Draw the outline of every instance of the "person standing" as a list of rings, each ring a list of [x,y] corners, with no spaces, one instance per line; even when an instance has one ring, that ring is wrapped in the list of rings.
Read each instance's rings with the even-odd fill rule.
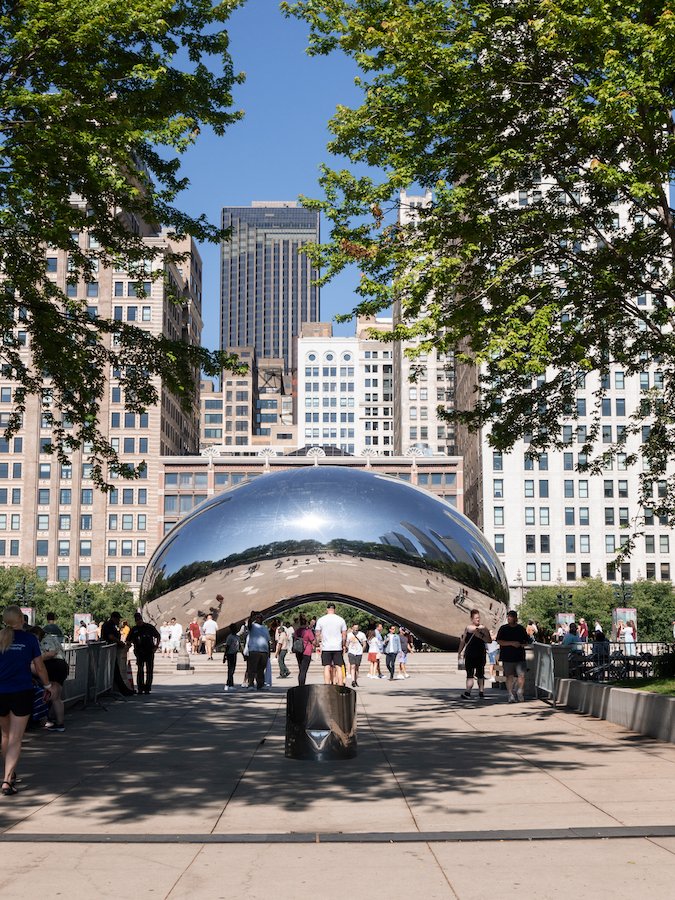
[[[119,629],[121,617],[119,612],[114,611],[110,615],[108,619],[102,623],[101,630],[101,640],[105,643],[117,645],[116,660],[116,664],[114,667],[114,685],[118,692],[125,696],[133,695],[135,691],[126,684],[127,670],[127,650],[126,645],[122,642]]]
[[[86,629],[87,643],[91,643],[95,642],[99,640],[99,629],[96,623],[93,618],[87,623]]]
[[[485,681],[486,647],[491,641],[491,636],[488,628],[482,625],[479,609],[472,609],[470,613],[470,622],[465,629],[461,637],[458,652],[458,658],[464,657],[466,673],[466,688],[461,697],[465,699],[470,699],[475,677],[478,684],[479,698],[484,699]]]
[[[153,680],[155,654],[160,645],[161,639],[160,634],[152,624],[143,621],[141,613],[137,612],[134,616],[135,623],[126,638],[127,645],[133,646],[137,665],[137,688],[139,694],[150,694]]]
[[[54,633],[47,633],[38,626],[34,626],[33,632],[39,639],[42,656],[51,686],[50,692],[51,698],[49,718],[45,725],[47,729],[59,733],[65,732],[65,726],[64,722],[65,710],[64,702],[62,698],[63,686],[69,674],[69,666],[65,659],[61,642],[58,636]]]
[[[217,630],[217,624],[213,619],[212,614],[208,614],[202,626],[202,631],[206,654],[208,660],[213,660],[213,652],[216,640]]]
[[[224,690],[227,691],[234,690],[234,673],[236,669],[237,657],[240,647],[240,642],[234,622],[229,627],[229,633],[225,641],[224,660],[227,664],[227,678]]]
[[[180,651],[181,640],[183,636],[183,628],[177,621],[175,617],[170,620],[171,631],[170,636],[170,652],[176,654]]]
[[[36,636],[23,630],[23,614],[19,606],[9,605],[3,612],[4,627],[0,631],[0,725],[2,754],[4,758],[4,768],[1,792],[5,797],[16,794],[16,769],[20,755],[22,739],[33,708],[34,692],[31,664],[43,685],[45,702],[49,702],[51,686]]]
[[[64,636],[62,630],[56,623],[56,614],[52,612],[48,612],[46,615],[46,624],[43,630],[45,634],[55,635],[63,646]]]
[[[249,690],[253,687],[255,681],[256,690],[262,690],[265,682],[265,674],[269,658],[270,644],[270,635],[267,627],[263,625],[262,613],[252,611],[248,624],[248,678]]]
[[[346,647],[348,658],[352,687],[358,687],[358,675],[366,639],[366,636],[359,629],[358,624],[353,624],[346,635]]]
[[[508,702],[523,701],[526,669],[525,656],[525,646],[530,643],[526,630],[518,622],[517,611],[508,611],[507,616],[507,623],[499,628],[496,639],[500,647],[500,659],[503,665],[507,691]],[[514,679],[517,679],[517,692],[513,694]]]
[[[410,677],[409,673],[407,673],[407,666],[408,654],[414,651],[412,640],[412,637],[408,631],[402,628],[399,631],[399,636],[401,643],[401,653],[399,657],[399,673],[398,677],[405,679]]]
[[[396,672],[396,661],[401,649],[401,644],[399,636],[396,632],[396,628],[392,625],[386,638],[384,644],[384,649],[387,668],[389,672],[389,680],[394,680]]]
[[[637,636],[635,623],[632,619],[626,621],[623,629],[622,636],[624,643],[626,656],[635,656],[636,652],[636,640]]]
[[[196,618],[191,621],[188,627],[190,638],[191,652],[194,654],[199,654],[201,638],[201,629]]]
[[[77,630],[77,643],[82,645],[87,643],[87,627],[85,621],[81,621]]]
[[[275,656],[278,660],[279,668],[279,678],[285,678],[291,675],[285,661],[288,650],[288,634],[285,627],[280,623],[276,629],[275,640]]]
[[[304,615],[301,614],[296,621],[294,632],[293,650],[295,654],[299,669],[298,676],[298,685],[305,686],[307,673],[311,661],[315,640],[315,635],[314,630],[310,628]]]
[[[578,625],[578,633],[579,637],[583,643],[587,643],[589,635],[588,623],[586,621],[584,617],[580,617]]]
[[[335,605],[332,601],[327,603],[326,614],[317,620],[315,630],[321,639],[321,659],[324,670],[324,684],[332,684],[343,685],[343,661],[347,628],[346,621],[335,613]]]

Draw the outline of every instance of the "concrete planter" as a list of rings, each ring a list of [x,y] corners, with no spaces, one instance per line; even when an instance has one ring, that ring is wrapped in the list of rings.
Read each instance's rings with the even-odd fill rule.
[[[616,724],[635,732],[675,744],[675,698],[653,693],[570,679],[561,678],[557,680],[556,703]]]

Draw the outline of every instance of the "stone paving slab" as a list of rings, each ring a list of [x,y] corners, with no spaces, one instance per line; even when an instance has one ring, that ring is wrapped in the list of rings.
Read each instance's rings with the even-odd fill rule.
[[[484,704],[460,700],[463,679],[443,654],[416,657],[413,679],[392,682],[361,679],[358,691],[359,751],[357,758],[333,763],[303,762],[284,758],[285,692],[293,678],[267,692],[223,692],[223,666],[198,664],[191,677],[162,671],[151,695],[68,714],[66,734],[29,734],[21,761],[22,790],[15,798],[0,797],[0,898],[24,897],[34,892],[83,897],[215,898],[233,896],[291,898],[320,887],[321,900],[344,899],[352,872],[361,891],[372,868],[406,873],[402,889],[425,897],[552,896],[570,895],[565,859],[587,859],[590,863],[574,886],[575,899],[613,894],[616,898],[642,896],[647,889],[672,892],[675,857],[675,748],[603,722],[539,702],[506,705],[503,692],[492,690]],[[54,872],[66,874],[62,890],[55,889]],[[320,667],[312,665],[310,681],[320,678]]]

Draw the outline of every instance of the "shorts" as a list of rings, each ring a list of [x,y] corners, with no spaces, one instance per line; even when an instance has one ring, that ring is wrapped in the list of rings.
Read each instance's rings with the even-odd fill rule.
[[[466,677],[471,678],[484,679],[485,675],[485,660],[478,658],[469,658],[465,660]]]
[[[368,655],[368,661],[371,663],[376,663],[378,659],[378,653],[376,652],[369,652]]]
[[[362,654],[355,654],[349,653],[348,658],[349,664],[355,666],[360,666],[362,659]]]
[[[343,665],[343,650],[323,650],[321,653],[322,666],[327,666],[334,665],[340,667]]]
[[[513,662],[503,661],[503,670],[505,676],[521,676],[526,674],[526,661],[521,661]]]
[[[496,664],[499,651],[495,649],[495,651],[488,652],[488,656],[489,662],[492,666]]]
[[[18,717],[31,716],[33,709],[35,694],[34,688],[21,691],[0,694],[0,717],[6,717],[10,712]]]
[[[406,653],[401,652],[399,656],[399,663],[405,665],[407,662],[408,654]]]
[[[56,658],[53,658],[45,660],[45,665],[49,678],[49,682],[55,682],[62,686],[67,678],[69,673],[69,668],[68,664],[64,659]]]

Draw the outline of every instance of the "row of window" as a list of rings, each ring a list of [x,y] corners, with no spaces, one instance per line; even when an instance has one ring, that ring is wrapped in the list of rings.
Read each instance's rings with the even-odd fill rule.
[[[123,556],[134,556],[134,541],[130,539],[122,540],[110,539],[107,543],[107,555],[113,557],[118,555]],[[141,557],[146,555],[147,545],[145,540],[135,540],[136,550],[135,555]]]
[[[321,390],[325,393],[338,393],[338,382],[305,382],[304,389],[306,393],[319,393]],[[355,386],[354,382],[339,382],[339,393],[355,393]],[[366,387],[371,387],[371,380],[373,381],[372,387],[378,387],[377,380],[378,379],[367,379]]]
[[[631,582],[631,563],[623,563],[618,567],[613,563],[606,563],[606,581],[613,582],[619,578],[623,581]],[[649,581],[657,578],[657,571],[661,581],[671,581],[671,565],[665,562],[657,564],[648,562],[645,566],[645,576]],[[566,582],[575,582],[580,578],[591,578],[590,563],[567,563],[565,571]],[[525,582],[537,582],[537,563],[527,563],[525,567]],[[539,579],[543,582],[551,582],[551,563],[539,563]]]
[[[122,427],[127,428],[149,428],[149,418],[147,413],[136,414],[132,412],[125,412],[122,420],[122,413],[118,412],[111,412],[111,428],[118,428]]]
[[[109,505],[135,505],[147,505],[147,488],[124,488],[120,489],[114,488],[107,493],[107,501]],[[58,500],[60,506],[72,505],[73,490],[69,488],[61,488],[58,492]],[[95,493],[93,488],[82,488],[80,492],[80,503],[84,506],[93,505]],[[39,506],[49,506],[51,501],[51,488],[38,488],[37,499]]]

